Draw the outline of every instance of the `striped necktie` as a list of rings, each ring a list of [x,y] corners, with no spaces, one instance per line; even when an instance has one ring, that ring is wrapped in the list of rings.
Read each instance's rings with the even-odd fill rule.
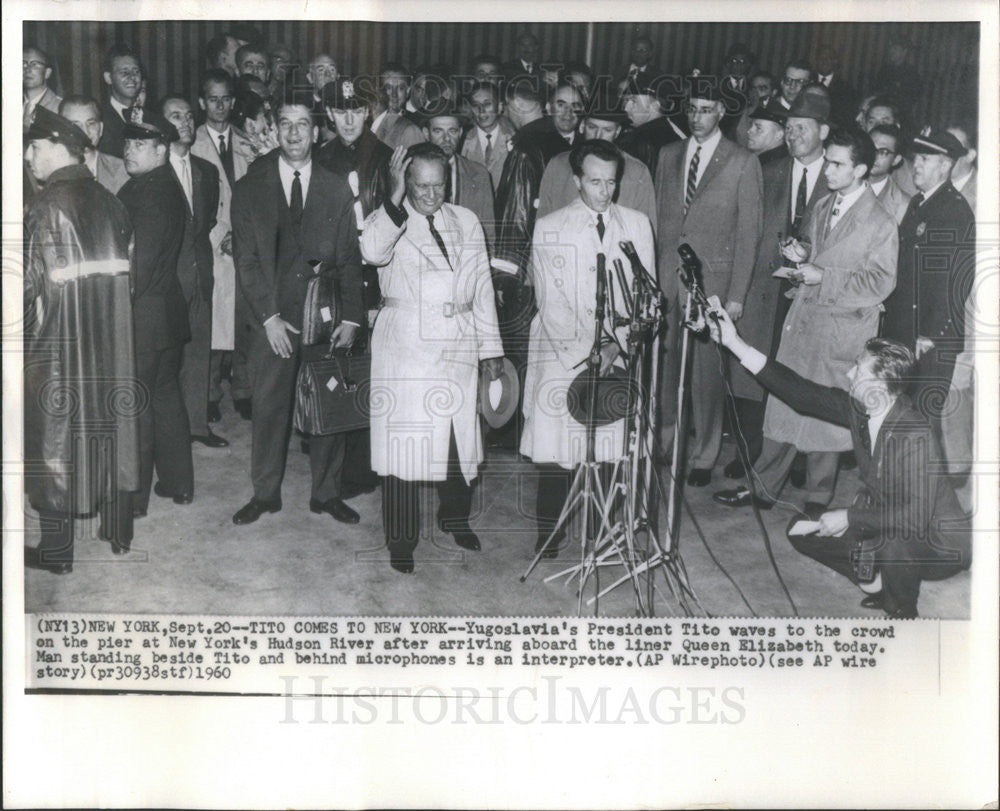
[[[693,198],[697,186],[698,172],[700,157],[701,145],[698,145],[689,165],[686,188],[684,212],[686,214]]]

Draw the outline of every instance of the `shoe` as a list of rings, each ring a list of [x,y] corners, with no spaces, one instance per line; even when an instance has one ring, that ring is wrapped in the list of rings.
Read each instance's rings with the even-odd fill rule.
[[[218,401],[209,401],[207,405],[207,421],[210,423],[216,423],[220,422],[222,418],[221,413],[220,406]]]
[[[188,492],[176,493],[170,491],[163,485],[161,481],[157,481],[152,491],[158,496],[164,498],[171,498],[176,504],[183,505],[190,504],[193,500],[193,493]]]
[[[867,609],[883,609],[884,605],[884,596],[882,591],[866,596],[861,602],[860,606]]]
[[[896,619],[914,619],[918,617],[918,614],[915,606],[911,607],[899,607],[891,611],[886,608],[886,613],[889,618]]]
[[[252,402],[250,398],[240,398],[238,399],[234,399],[234,408],[243,420],[252,420]]]
[[[535,554],[540,556],[541,559],[553,559],[558,558],[560,542],[560,538],[553,538],[551,543],[546,547],[547,538],[537,540],[535,547]]]
[[[437,526],[443,533],[452,534],[456,544],[460,547],[470,551],[481,551],[481,545],[478,537],[472,530],[467,521],[455,521],[455,529],[447,529],[444,520],[439,517],[437,519]]]
[[[214,434],[209,428],[206,435],[191,435],[191,441],[200,443],[210,448],[221,448],[230,446],[226,439]]]
[[[713,500],[728,507],[739,507],[748,506],[755,503],[760,510],[770,510],[775,503],[752,494],[747,488],[739,488],[737,489],[720,491],[713,494]]]
[[[806,502],[803,508],[803,512],[808,516],[809,520],[814,521],[818,521],[823,514],[828,511],[828,505],[821,504],[816,502]]]
[[[235,514],[232,519],[234,524],[241,525],[249,524],[257,521],[262,514],[267,513],[274,513],[281,510],[282,504],[280,499],[273,502],[266,501],[253,497],[248,503]]]
[[[24,546],[24,559],[25,567],[30,569],[46,571],[56,575],[64,575],[72,572],[73,566],[71,561],[61,561],[43,562],[41,559],[41,554],[38,548]]]
[[[797,489],[801,489],[805,487],[806,483],[806,471],[804,470],[794,468],[790,471],[789,478],[789,482],[791,486]]]
[[[378,488],[377,483],[370,484],[352,483],[344,483],[341,488],[342,492],[340,498],[345,501],[350,500],[358,496],[372,493]]]
[[[333,517],[337,521],[347,524],[357,524],[360,520],[360,515],[346,504],[339,498],[331,498],[321,502],[315,499],[310,499],[310,510],[314,513],[327,513]]]
[[[711,481],[712,471],[709,469],[694,468],[688,473],[687,482],[688,486],[701,487],[707,486]]]
[[[724,474],[727,479],[740,479],[745,478],[746,472],[741,459],[737,458],[726,465],[724,469]]]
[[[119,556],[127,554],[130,552],[130,548],[131,542],[120,542],[113,540],[111,542],[112,553]]]
[[[415,567],[412,550],[406,549],[394,548],[390,546],[390,566],[395,570],[401,573],[408,574],[413,573]]]

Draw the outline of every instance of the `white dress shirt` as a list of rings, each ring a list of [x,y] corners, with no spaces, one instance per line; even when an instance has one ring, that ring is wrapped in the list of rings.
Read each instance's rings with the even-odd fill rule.
[[[686,185],[690,164],[697,149],[701,148],[697,170],[697,185],[701,182],[703,175],[713,156],[716,149],[722,138],[721,130],[717,130],[702,143],[698,144],[694,137],[689,137],[687,148],[685,162],[684,187],[682,194],[686,193]]]
[[[169,152],[169,161],[182,186],[189,208],[193,209],[193,187],[191,169],[191,158],[190,153],[182,157],[171,150]]]
[[[880,195],[887,184],[889,179],[888,174],[879,181],[875,183],[869,183],[871,189],[876,196]]]
[[[298,170],[302,193],[303,206],[308,196],[308,189],[311,177],[311,160],[297,170],[292,167],[283,156],[279,156],[278,165],[279,176],[285,196],[286,202],[290,207],[291,203],[292,186],[294,179],[294,173]]]
[[[865,191],[865,185],[861,184],[856,190],[846,195],[837,194],[831,212],[829,227],[832,230]]]

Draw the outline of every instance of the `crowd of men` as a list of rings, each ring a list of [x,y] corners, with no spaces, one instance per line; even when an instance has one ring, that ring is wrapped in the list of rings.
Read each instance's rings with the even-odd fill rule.
[[[371,347],[371,429],[307,436],[312,478],[309,509],[348,524],[360,521],[349,500],[382,486],[384,534],[394,570],[412,572],[420,525],[417,483],[438,484],[438,526],[466,550],[481,547],[469,520],[472,486],[487,445],[517,450],[537,464],[539,555],[557,556],[561,538],[549,540],[575,467],[585,460],[586,430],[569,412],[567,390],[592,348],[596,275],[631,243],[662,291],[664,323],[657,460],[682,452],[687,486],[708,486],[723,445],[727,395],[738,405],[727,426],[744,450],[723,472],[745,485],[714,494],[726,507],[771,509],[789,479],[805,491],[799,517],[817,522],[809,543],[793,542],[872,592],[864,605],[913,617],[921,578],[968,565],[967,548],[945,569],[939,523],[970,508],[972,280],[974,265],[977,125],[973,119],[913,123],[918,89],[907,43],[895,42],[865,95],[847,82],[835,48],[787,60],[780,76],[759,68],[747,45],[730,46],[722,65],[670,73],[658,67],[652,39],[636,37],[628,67],[604,76],[584,63],[544,61],[538,38],[522,33],[514,60],[480,54],[463,73],[444,63],[411,69],[388,61],[376,76],[348,76],[329,53],[305,59],[242,25],[207,42],[197,98],[151,92],[140,53],[119,42],[105,56],[102,97],[53,92],[49,57],[33,45],[24,48],[26,397],[27,457],[43,462],[27,476],[28,493],[41,518],[42,541],[28,563],[61,574],[73,568],[73,517],[101,510],[100,534],[123,554],[153,494],[187,505],[195,495],[191,442],[217,449],[229,444],[214,432],[227,388],[235,411],[252,423],[251,499],[232,516],[238,526],[279,510],[303,345],[304,305],[317,278],[338,291],[330,347]],[[682,243],[696,252],[730,358],[703,335],[692,341],[688,371],[680,365],[687,292],[676,271]],[[480,377],[499,378],[507,356],[524,385],[522,415],[485,436],[476,408]],[[831,509],[839,468],[857,464],[864,484],[850,511]],[[608,314],[600,361],[602,375],[626,363],[614,311]],[[690,441],[674,449],[678,386],[690,374]],[[625,420],[597,429],[597,460],[611,460],[622,448]],[[798,392],[806,385],[854,395],[813,407]],[[608,273],[612,301],[624,302],[633,277]],[[921,442],[923,469],[898,458]]]

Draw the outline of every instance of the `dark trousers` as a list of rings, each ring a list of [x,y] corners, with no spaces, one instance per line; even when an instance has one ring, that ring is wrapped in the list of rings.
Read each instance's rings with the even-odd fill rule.
[[[158,477],[168,491],[174,493],[192,493],[194,485],[189,423],[179,381],[182,352],[182,345],[164,349],[137,353],[137,376],[148,397],[148,402],[139,418],[140,487],[134,498],[134,507],[145,512],[148,506],[154,466]]]
[[[404,480],[393,476],[387,476],[382,478],[382,491],[383,519],[386,543],[390,551],[411,552],[417,546],[421,522],[419,505],[421,482]],[[462,473],[453,429],[450,440],[446,479],[435,483],[439,501],[437,517],[447,531],[467,529],[471,505],[471,488]]]
[[[764,436],[761,451],[753,465],[756,475],[753,481],[754,488],[758,496],[769,501],[777,500],[791,471],[798,452],[796,446],[789,443],[779,442]],[[840,452],[836,451],[824,452],[817,451],[806,453],[806,501],[826,505],[832,500],[836,485]]]
[[[953,348],[943,351],[936,347],[921,356],[917,363],[913,384],[913,400],[922,414],[927,418],[931,425],[939,444],[944,448],[944,441],[942,427],[942,416],[954,373],[954,356],[957,350]]]
[[[575,471],[565,469],[555,464],[536,464],[537,487],[536,512],[537,540],[544,544],[555,528],[567,497]],[[567,526],[565,522],[558,533],[548,548],[557,548],[565,536]]]
[[[942,561],[936,550],[926,544],[898,541],[887,541],[875,550],[875,562],[881,575],[884,609],[889,613],[898,610],[915,615],[921,581],[943,579],[960,571],[964,564],[960,562]],[[806,536],[788,536],[791,544],[799,552],[814,559],[848,578],[855,584],[859,582],[852,563],[852,553],[857,547],[857,535],[849,528],[841,538]]]
[[[345,487],[369,488],[378,484],[378,477],[371,468],[371,451],[370,432],[368,428],[344,433],[345,447],[345,458],[343,466],[343,483]]]
[[[190,433],[203,436],[208,434],[207,405],[209,394],[211,355],[212,309],[211,301],[206,301],[201,295],[200,291],[195,291],[188,303],[188,313],[191,335],[190,341],[184,345],[180,373],[180,382],[190,426]]]
[[[280,500],[292,419],[299,358],[299,336],[288,332],[293,348],[292,357],[283,358],[275,354],[267,339],[265,330],[256,329],[248,360],[252,387],[253,412],[252,429],[251,473],[255,498],[271,502]],[[311,499],[322,501],[339,497],[341,490],[341,475],[344,462],[344,434],[312,436],[309,442],[312,479]]]
[[[749,462],[753,463],[760,454],[763,440],[763,425],[766,406],[766,395],[762,400],[756,400],[740,397],[736,398],[736,408],[739,424],[732,426],[733,437],[738,447],[741,442],[745,440]],[[739,450],[737,450],[736,459],[740,458]]]
[[[41,540],[37,550],[40,564],[72,563],[74,556],[74,518],[71,513],[40,508],[38,511]],[[101,538],[108,540],[122,548],[129,548],[133,537],[133,517],[132,494],[126,491],[119,491],[108,498],[102,499],[99,505],[100,526],[99,533]]]

